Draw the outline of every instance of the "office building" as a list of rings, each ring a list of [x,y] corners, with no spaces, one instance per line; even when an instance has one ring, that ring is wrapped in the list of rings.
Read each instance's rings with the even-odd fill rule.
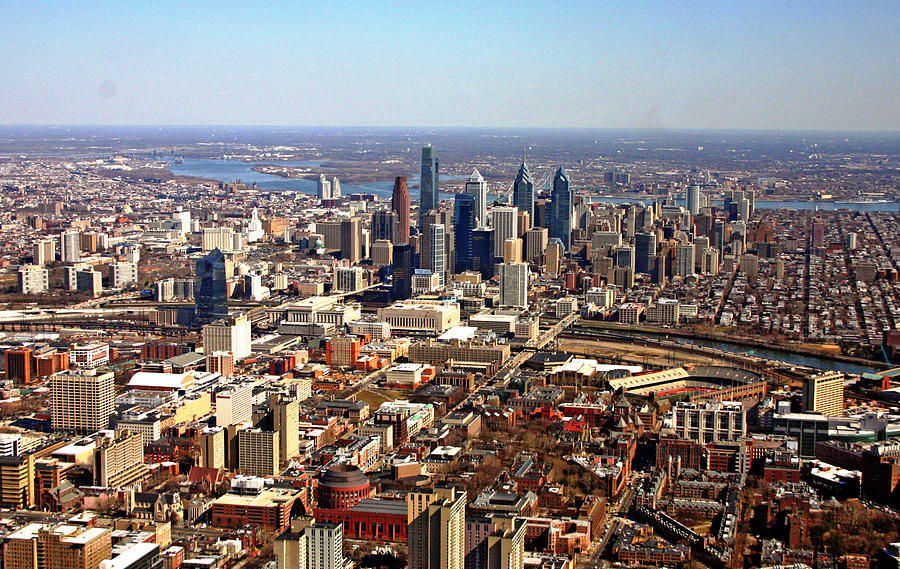
[[[383,239],[379,239],[372,244],[371,251],[372,265],[378,267],[393,265],[393,245],[390,240]]]
[[[503,257],[503,247],[506,239],[514,238],[518,237],[518,209],[515,207],[500,206],[492,208],[491,212],[492,226],[494,230],[494,246],[493,257]]]
[[[701,187],[697,184],[690,184],[686,191],[685,208],[693,215],[697,215],[700,213],[701,203]]]
[[[485,181],[476,168],[465,183],[465,193],[475,197],[476,226],[487,226],[487,186]]]
[[[422,149],[420,184],[419,217],[422,218],[427,212],[438,208],[439,204],[439,165],[435,152],[430,144],[426,144]],[[408,190],[407,192],[407,204],[408,202]]]
[[[218,249],[222,251],[229,251],[240,250],[242,247],[235,247],[236,235],[231,227],[214,227],[212,228],[204,228],[201,237],[201,247],[204,252]]]
[[[614,266],[620,268],[628,268],[634,270],[636,265],[635,260],[635,248],[629,245],[616,247],[613,251]]]
[[[388,323],[392,333],[423,333],[440,334],[455,326],[459,325],[460,319],[460,309],[459,304],[445,301],[408,300],[395,303],[377,310],[377,321]]]
[[[559,239],[566,252],[571,248],[571,242],[573,207],[574,200],[569,178],[563,167],[559,166],[553,178],[551,196],[551,210],[549,218],[549,237]]]
[[[351,292],[364,289],[364,268],[355,266],[353,267],[336,267],[334,275],[334,290],[341,292]]]
[[[547,276],[554,277],[559,276],[560,267],[565,254],[565,247],[560,239],[555,238],[550,239],[544,252],[544,272]]]
[[[195,275],[194,294],[196,318],[200,323],[209,322],[227,317],[228,313],[227,301],[228,297],[227,282],[227,262],[221,250],[215,249],[197,261],[195,267]]]
[[[51,423],[55,431],[88,434],[110,427],[110,417],[114,411],[114,374],[110,372],[100,372],[90,369],[59,372],[50,377],[50,389]]]
[[[519,211],[528,213],[529,217],[533,220],[535,216],[534,206],[535,202],[535,196],[533,178],[525,162],[523,161],[515,179],[513,187],[513,204]]]
[[[474,230],[476,226],[476,204],[474,196],[466,194],[457,194],[454,198],[454,227],[456,248],[455,267],[455,273],[461,273],[473,269],[473,246],[472,239]]]
[[[653,270],[653,265],[654,259],[657,253],[657,235],[653,232],[648,232],[644,233],[637,233],[635,236],[635,272],[640,273],[651,273]]]
[[[443,286],[446,278],[446,235],[445,226],[440,223],[429,223],[424,227],[425,232],[422,241],[422,251],[420,255],[422,268],[429,270],[438,277],[439,286]],[[426,217],[426,219],[431,216],[432,211]]]
[[[520,307],[524,308],[528,306],[528,266],[524,263],[504,263],[500,265],[500,306]]]
[[[44,266],[54,261],[55,257],[54,242],[49,239],[43,239],[34,243],[33,250],[33,264],[39,266]]]
[[[55,525],[34,522],[28,524],[5,537],[3,555],[4,569],[99,569],[101,564],[112,556],[112,532],[111,528],[90,527],[68,523]]]
[[[803,384],[802,399],[803,411],[809,413],[820,413],[827,416],[841,416],[844,408],[843,390],[844,386],[844,375],[840,372],[833,371],[816,375],[805,379]]]
[[[503,263],[519,263],[523,261],[523,240],[520,238],[509,238],[504,241],[503,248]]]
[[[695,273],[695,257],[694,259],[695,247],[691,244],[680,244],[676,250],[676,257],[674,275],[684,277],[691,275]]]
[[[94,484],[103,487],[126,488],[138,485],[149,472],[148,466],[143,462],[144,452],[144,437],[141,433],[131,432],[121,432],[111,436],[106,434],[92,438],[96,444],[94,455]]]
[[[277,401],[273,402],[272,406],[274,430],[279,433],[279,453],[282,461],[288,461],[298,456],[300,451],[299,436],[300,400],[284,396],[278,396]]]
[[[22,265],[17,272],[17,286],[19,293],[28,295],[46,293],[49,289],[49,271],[43,268],[39,265]]]
[[[125,288],[131,285],[136,285],[138,282],[138,268],[136,263],[125,261],[112,263],[109,265],[110,275],[110,284],[113,288],[120,289]]]
[[[280,433],[276,431],[268,431],[257,428],[245,429],[238,432],[238,471],[242,474],[252,476],[277,476],[280,472],[281,450]]]
[[[532,227],[526,231],[524,241],[524,251],[525,261],[531,263],[538,262],[540,257],[546,248],[549,238],[549,233],[547,228],[543,227]]]
[[[232,385],[215,394],[215,422],[217,427],[227,427],[243,423],[252,419],[253,401],[253,386],[249,383]]]
[[[100,295],[102,291],[102,277],[101,273],[90,268],[84,268],[76,271],[76,290],[81,293],[85,293],[92,297],[96,297]]]
[[[494,276],[495,244],[495,232],[494,228],[479,228],[471,232],[472,246],[472,270],[476,270],[480,272],[483,279],[489,279]]]
[[[244,313],[233,317],[228,317],[203,326],[202,333],[204,353],[229,352],[233,355],[235,361],[239,361],[251,355],[251,322]]]
[[[511,514],[495,514],[485,517],[471,517],[466,519],[466,540],[465,569],[524,569],[526,521]]]
[[[413,255],[412,246],[407,243],[394,246],[393,251],[392,280],[392,289],[391,296],[393,300],[404,300],[412,297],[412,278],[414,269],[413,262]]]
[[[377,211],[372,214],[371,237],[374,241],[385,240],[394,243],[395,237],[399,235],[399,218],[396,212],[392,210]]]
[[[362,257],[361,234],[360,220],[357,216],[347,219],[342,219],[340,223],[340,241],[341,257],[350,260],[351,263],[356,263],[360,261]]]
[[[408,542],[408,569],[459,569],[465,567],[465,520],[466,492],[453,488],[436,487],[431,489],[416,489],[407,494]]]
[[[700,402],[677,402],[672,414],[673,419],[672,426],[675,434],[682,438],[701,443],[726,442],[737,441],[746,435],[746,413],[741,402],[708,400]]]
[[[398,221],[393,243],[396,245],[408,244],[410,241],[410,197],[406,177],[396,177],[392,195],[392,211],[396,213]]]
[[[220,427],[206,427],[200,432],[198,445],[200,449],[200,455],[199,466],[206,468],[226,468],[225,445],[225,429]]]
[[[4,355],[6,374],[6,379],[14,382],[18,385],[29,385],[33,380],[33,353],[31,349],[27,347],[16,348],[11,347],[6,350]]]
[[[81,244],[80,233],[71,231],[62,233],[60,240],[60,260],[65,263],[74,263],[78,262],[81,256]]]
[[[71,363],[78,368],[97,368],[108,364],[110,359],[109,344],[97,342],[82,344],[73,344],[71,351]]]

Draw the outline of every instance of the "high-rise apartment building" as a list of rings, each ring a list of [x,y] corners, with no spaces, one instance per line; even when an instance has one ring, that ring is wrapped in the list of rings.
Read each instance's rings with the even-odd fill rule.
[[[334,290],[342,292],[351,292],[359,290],[364,287],[364,268],[355,266],[353,267],[336,267],[334,277]]]
[[[422,251],[420,254],[421,263],[422,268],[427,269],[438,276],[439,285],[443,287],[446,277],[446,232],[444,224],[438,223],[431,223],[426,225],[424,237],[422,241]]]
[[[674,275],[677,276],[685,277],[695,273],[695,247],[691,244],[680,244],[676,250],[676,257],[674,271]]]
[[[430,144],[426,144],[422,149],[420,185],[419,215],[420,219],[429,211],[433,209],[437,209],[439,205],[439,167],[438,160],[434,151]]]
[[[110,427],[110,417],[114,411],[114,374],[110,372],[98,372],[92,369],[62,371],[50,377],[50,388],[51,424],[55,431],[88,434]]]
[[[216,321],[202,327],[203,348],[205,353],[224,352],[231,352],[236,362],[250,356],[252,352],[251,345],[251,323],[245,314],[242,314]]]
[[[843,413],[844,405],[843,391],[844,385],[844,376],[842,372],[832,371],[812,376],[805,379],[803,384],[802,399],[803,410],[807,412],[820,413],[827,416],[839,416]]]
[[[408,542],[408,569],[457,569],[465,567],[465,520],[466,492],[453,488],[436,487],[431,489],[416,489],[407,494]]]
[[[280,471],[281,452],[280,433],[276,431],[268,431],[257,428],[240,430],[238,436],[238,469],[241,474],[261,477],[278,475]]]
[[[736,441],[746,435],[746,413],[741,402],[731,401],[717,401],[711,400],[698,402],[678,402],[673,411],[673,430],[679,437],[701,443],[725,442]]]
[[[485,226],[487,223],[487,186],[483,177],[475,168],[465,184],[465,193],[475,197],[476,222],[477,226]]]
[[[79,232],[69,231],[61,234],[60,243],[60,260],[65,263],[77,263],[81,256],[81,240]]]
[[[697,215],[700,213],[701,203],[701,187],[697,184],[692,184],[687,187],[686,193],[685,208],[693,215]]]
[[[282,461],[288,461],[299,455],[299,430],[300,400],[290,397],[280,396],[272,403],[273,422],[274,430],[279,433],[279,452]]]
[[[22,294],[39,294],[46,293],[49,289],[49,271],[43,268],[39,265],[22,265],[17,272],[17,285],[18,291]]]
[[[526,531],[526,523],[524,519],[511,515],[494,514],[486,517],[471,517],[466,519],[466,546],[465,569],[523,569],[525,553],[524,546]]]
[[[528,294],[528,265],[524,263],[504,263],[500,265],[500,306],[523,307],[528,307],[527,292]]]
[[[317,522],[305,528],[307,547],[307,557],[308,569],[344,569],[345,563],[343,552],[343,525],[338,523]]]
[[[89,294],[92,298],[98,296],[102,291],[102,276],[100,272],[88,267],[76,271],[76,291]]]
[[[125,261],[111,263],[109,266],[110,274],[110,285],[114,288],[125,288],[138,282],[138,268],[136,263]]]
[[[33,265],[42,266],[52,263],[55,257],[54,252],[54,242],[49,239],[43,239],[34,243],[33,250]]]
[[[397,230],[394,240],[395,245],[406,244],[410,242],[410,198],[406,177],[396,177],[392,195],[392,210],[396,213],[398,221]]]
[[[71,524],[61,524],[57,525],[37,523],[30,523],[5,537],[3,553],[4,569],[98,569],[102,561],[109,559],[112,554],[112,530],[108,528],[93,527]]]

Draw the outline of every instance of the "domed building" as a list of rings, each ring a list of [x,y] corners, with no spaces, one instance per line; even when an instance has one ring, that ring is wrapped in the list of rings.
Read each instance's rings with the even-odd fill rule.
[[[319,483],[317,495],[318,508],[325,509],[345,510],[353,507],[363,499],[368,498],[371,494],[371,487],[369,479],[358,467],[344,464],[339,464],[326,471]]]

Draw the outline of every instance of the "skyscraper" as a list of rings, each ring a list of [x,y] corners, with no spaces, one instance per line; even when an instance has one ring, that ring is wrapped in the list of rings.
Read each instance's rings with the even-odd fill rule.
[[[395,244],[395,237],[399,235],[399,218],[396,212],[392,210],[375,211],[372,215],[372,240],[386,240]]]
[[[472,231],[472,245],[472,270],[478,270],[481,274],[483,279],[491,279],[494,275],[495,230],[492,228],[480,228]]]
[[[517,237],[518,221],[518,209],[514,207],[501,206],[492,208],[491,212],[492,222],[492,226],[494,229],[494,257],[503,257],[503,247],[506,239]]]
[[[831,371],[804,379],[802,394],[803,412],[821,413],[827,416],[838,416],[842,414],[844,406],[843,396],[844,382],[844,376],[842,372]]]
[[[572,218],[573,198],[569,177],[561,165],[554,175],[552,184],[551,199],[550,229],[549,234],[551,239],[556,238],[561,241],[567,252],[571,247]]]
[[[438,161],[430,144],[426,144],[422,149],[422,153],[420,183],[420,192],[419,217],[421,218],[429,211],[438,207],[439,203],[438,190],[439,184]],[[407,192],[407,204],[408,202],[408,190]]]
[[[81,256],[81,241],[79,232],[70,231],[62,234],[60,242],[60,260],[63,262],[77,262]]]
[[[325,174],[320,174],[317,185],[317,197],[320,199],[332,199],[332,186],[330,181],[326,178]]]
[[[635,272],[640,273],[652,273],[654,258],[657,251],[657,235],[653,232],[639,233],[635,235]]]
[[[341,254],[342,258],[350,260],[352,263],[356,263],[361,259],[360,226],[360,219],[357,217],[341,220],[340,232]]]
[[[407,533],[409,546],[408,565],[409,569],[462,569],[465,565],[465,518],[466,492],[453,488],[436,487],[432,489],[413,490],[407,496],[408,529]]]
[[[500,306],[524,307],[528,306],[527,298],[528,284],[528,266],[524,263],[504,263],[500,265]]]
[[[693,244],[683,244],[677,246],[676,253],[676,259],[674,275],[684,277],[695,273],[695,250]]]
[[[430,223],[426,225],[424,238],[422,241],[422,251],[420,255],[421,265],[422,268],[431,270],[431,272],[438,275],[441,286],[445,284],[446,262],[446,235],[445,226],[440,223]]]
[[[228,313],[227,300],[228,296],[227,287],[226,262],[225,255],[218,249],[216,249],[197,261],[195,267],[195,300],[196,318],[201,322],[208,322],[227,317]]]
[[[54,430],[87,434],[109,428],[110,419],[114,412],[114,400],[115,396],[114,377],[113,372],[99,372],[95,369],[84,369],[59,372],[50,377],[50,389],[51,423]]]
[[[410,236],[410,198],[406,177],[396,177],[392,195],[392,210],[397,213],[398,220],[397,233],[394,240],[394,245],[408,244]]]
[[[533,180],[530,172],[525,162],[523,161],[515,179],[513,189],[513,203],[520,211],[528,213],[531,219],[534,219],[534,209],[535,197]]]
[[[693,215],[696,215],[700,213],[701,202],[701,187],[696,184],[691,184],[686,191],[686,201],[685,205],[687,210]]]
[[[455,272],[459,273],[473,269],[472,260],[473,253],[472,242],[472,233],[475,228],[476,204],[474,196],[466,194],[457,194],[454,199],[454,229],[456,237],[456,253]]]
[[[476,223],[478,227],[486,226],[487,222],[487,187],[484,179],[476,168],[472,173],[465,185],[465,193],[475,197],[476,205]]]
[[[413,256],[411,244],[406,243],[404,244],[395,246],[393,252],[392,279],[392,299],[397,300],[404,300],[410,298],[412,294]]]

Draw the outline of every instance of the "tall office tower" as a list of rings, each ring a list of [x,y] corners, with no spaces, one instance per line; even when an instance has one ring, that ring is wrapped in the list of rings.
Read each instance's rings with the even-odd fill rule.
[[[305,528],[308,543],[307,560],[309,569],[344,569],[345,563],[343,552],[343,525],[338,523],[317,522]]]
[[[465,193],[475,197],[476,205],[476,226],[481,227],[487,226],[487,186],[484,179],[476,168],[468,179],[465,184]]]
[[[472,258],[473,254],[472,243],[472,235],[475,228],[476,218],[476,204],[474,196],[466,194],[457,194],[454,198],[454,228],[456,248],[456,255],[454,271],[460,273],[473,269]]]
[[[857,249],[858,235],[856,232],[848,232],[844,234],[845,240],[845,248],[851,251],[855,251]],[[37,261],[34,262],[37,264]]]
[[[392,265],[393,261],[393,244],[388,240],[379,239],[374,242],[371,248],[371,256],[373,266],[378,267]]]
[[[410,298],[412,294],[413,256],[412,246],[408,244],[396,245],[393,250],[392,281],[392,290],[391,295],[393,300],[402,300]]]
[[[500,270],[500,306],[524,307],[528,306],[527,298],[528,288],[528,266],[524,263],[504,263],[499,266]]]
[[[719,250],[711,248],[707,248],[703,250],[704,259],[703,264],[703,272],[707,274],[717,274],[719,270]]]
[[[227,287],[226,260],[224,255],[218,248],[211,252],[196,262],[195,269],[195,280],[194,293],[196,317],[199,322],[208,322],[227,317],[228,313],[227,299],[228,295]]]
[[[635,269],[635,248],[628,245],[616,247],[613,251],[614,266],[622,268],[629,268],[633,270]]]
[[[551,196],[551,210],[549,218],[549,237],[559,239],[567,252],[571,246],[573,195],[569,177],[561,165],[554,174]]]
[[[491,279],[494,275],[494,270],[495,232],[494,228],[480,228],[472,231],[472,269],[480,272],[483,279]]]
[[[336,267],[334,271],[334,290],[342,292],[351,292],[359,290],[364,287],[364,278],[363,280],[364,271],[362,267],[355,266],[351,267]]]
[[[685,208],[693,215],[697,215],[700,213],[701,203],[701,187],[696,184],[690,184],[686,190]]]
[[[531,221],[531,217],[529,213],[519,210],[517,222],[517,237],[524,238],[524,234],[532,227]]]
[[[375,211],[372,215],[371,236],[373,240],[386,240],[393,243],[395,238],[399,233],[398,227],[399,223],[399,219],[397,213],[392,210]]]
[[[19,293],[28,295],[33,294],[39,294],[47,292],[49,288],[49,271],[43,268],[39,265],[22,265],[17,272],[17,286]]]
[[[720,251],[724,249],[725,244],[726,230],[725,221],[718,219],[720,220],[715,220],[712,229],[712,246]]]
[[[70,231],[62,233],[60,241],[60,260],[63,262],[77,262],[81,256],[81,241],[79,232]]]
[[[549,216],[551,207],[546,199],[537,199],[534,204],[533,226],[538,227],[544,227],[549,229]]]
[[[486,517],[467,517],[466,522],[466,550],[465,569],[524,569],[524,545],[526,533],[526,521],[511,514],[492,514]]]
[[[341,220],[340,231],[341,253],[342,258],[350,260],[351,263],[356,263],[360,261],[362,257],[360,238],[360,220],[357,216]]]
[[[408,244],[410,236],[410,198],[406,177],[396,177],[392,195],[392,209],[397,215],[398,220],[397,233],[393,241],[395,245]]]
[[[740,201],[739,206],[738,215],[738,219],[746,222],[750,220],[751,210],[750,200],[745,197]]]
[[[241,430],[238,434],[238,470],[240,474],[251,476],[277,476],[280,471],[281,456],[280,451],[280,433],[276,431],[268,431],[257,428]]]
[[[519,263],[523,261],[523,240],[519,238],[509,238],[504,241],[503,254],[503,263]]]
[[[332,199],[332,188],[331,183],[324,174],[320,174],[318,179],[317,188],[317,197],[320,199]]]
[[[515,179],[513,187],[513,205],[519,209],[519,211],[528,213],[531,219],[535,219],[535,213],[534,209],[535,203],[535,196],[533,179],[526,163],[523,161]]]
[[[274,429],[279,435],[279,452],[281,460],[286,462],[299,455],[299,427],[300,403],[298,399],[279,395],[276,400],[272,402],[273,422]]]
[[[460,569],[465,567],[465,518],[466,492],[453,488],[436,487],[432,489],[416,489],[407,494],[408,535],[408,569]]]
[[[694,248],[693,244],[680,244],[676,250],[676,261],[674,269],[674,275],[684,277],[694,274],[695,270],[695,265]]]
[[[54,259],[54,242],[48,238],[35,242],[33,249],[33,265],[42,266],[51,263]]]
[[[657,252],[657,236],[655,232],[637,233],[635,239],[635,272],[640,273],[652,273],[653,260]]]
[[[51,423],[54,431],[72,432],[87,434],[109,428],[114,409],[114,372],[100,372],[95,369],[79,369],[60,372],[50,377],[50,389]]]
[[[544,252],[544,271],[548,276],[555,277],[559,275],[562,260],[565,255],[565,248],[561,241],[557,238],[551,238],[548,242],[547,246]]]
[[[802,394],[802,404],[804,412],[820,413],[827,416],[838,416],[842,414],[844,407],[843,391],[844,387],[844,373],[835,371],[831,371],[804,379]]]
[[[438,275],[440,285],[443,286],[446,279],[446,260],[447,256],[446,241],[446,232],[444,224],[438,223],[426,223],[425,230],[422,241],[422,250],[420,254],[420,264],[422,269],[428,269],[434,274]]]
[[[110,285],[114,288],[125,288],[138,282],[138,268],[136,263],[122,261],[109,264],[110,276]]]
[[[491,208],[492,227],[494,228],[494,257],[503,257],[503,246],[506,239],[517,237],[518,222],[517,224],[518,210],[516,207],[507,207],[502,206]]]
[[[332,199],[336,199],[342,197],[342,192],[340,182],[337,176],[332,178],[331,185],[331,195]]]
[[[439,205],[439,176],[438,172],[439,168],[438,161],[431,145],[427,143],[422,149],[420,185],[419,217],[421,218],[429,211],[433,209],[437,209]],[[407,192],[407,205],[408,203],[408,190]]]
[[[524,253],[526,262],[534,262],[544,251],[547,245],[549,239],[547,227],[531,227],[525,234],[525,249]]]
[[[204,353],[223,352],[231,352],[235,361],[251,356],[251,322],[245,314],[240,314],[233,317],[228,317],[203,326],[202,331]]]

